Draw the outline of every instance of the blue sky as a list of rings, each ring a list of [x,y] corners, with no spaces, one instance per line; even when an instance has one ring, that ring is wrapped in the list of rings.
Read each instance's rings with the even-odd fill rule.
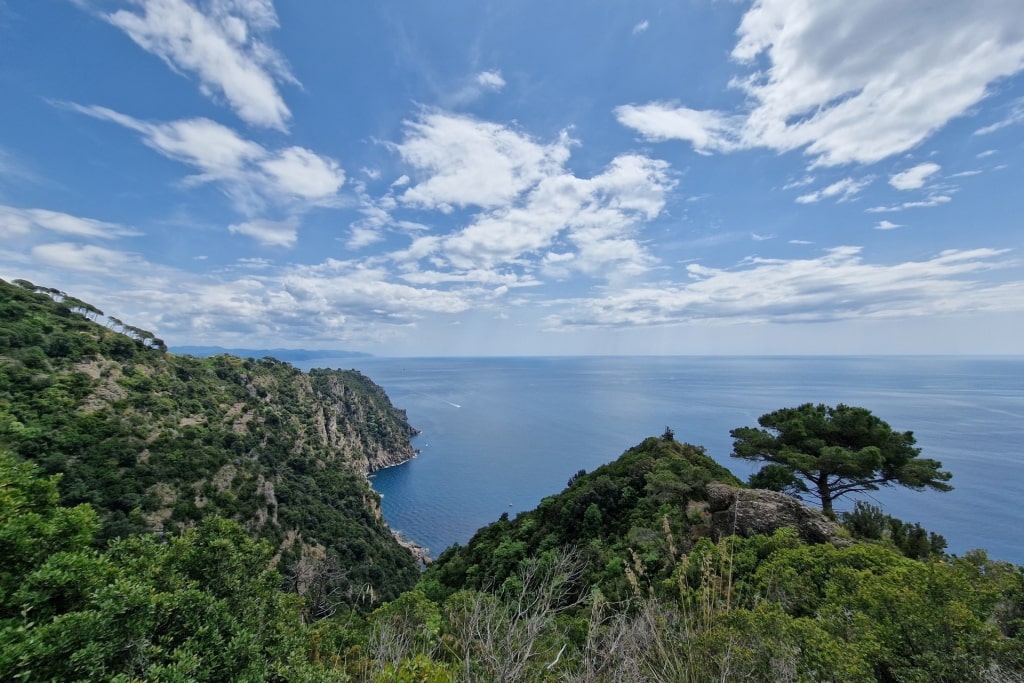
[[[174,344],[351,349],[382,355],[921,353],[1020,353],[1024,329],[1024,5],[1018,0],[780,0],[368,2],[237,0],[0,0],[0,276],[60,288]]]

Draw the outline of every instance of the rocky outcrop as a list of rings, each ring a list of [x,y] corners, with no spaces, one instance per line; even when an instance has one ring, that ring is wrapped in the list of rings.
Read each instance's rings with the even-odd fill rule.
[[[716,538],[731,535],[749,536],[755,534],[770,534],[781,528],[788,527],[795,529],[803,540],[810,543],[843,542],[840,526],[821,512],[805,505],[793,497],[781,493],[760,489],[745,489],[717,482],[707,484],[709,511],[711,518],[712,535]]]
[[[314,415],[316,436],[330,451],[342,454],[349,467],[365,475],[406,462],[417,454],[409,439],[419,432],[408,423],[405,411],[394,407],[382,389],[357,371],[330,371],[317,369],[305,377],[317,408]]]

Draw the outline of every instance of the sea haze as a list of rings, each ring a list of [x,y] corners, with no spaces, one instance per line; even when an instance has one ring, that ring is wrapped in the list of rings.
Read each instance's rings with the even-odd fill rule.
[[[477,529],[501,516],[533,508],[542,498],[561,491],[575,471],[593,469],[618,457],[624,450],[671,427],[678,440],[704,446],[710,455],[744,479],[758,466],[731,457],[731,428],[754,425],[762,413],[807,402],[863,406],[897,429],[914,431],[923,456],[938,459],[953,475],[951,493],[885,488],[868,498],[892,515],[945,535],[952,554],[983,547],[991,556],[1024,565],[1024,515],[1018,502],[1024,478],[1024,358],[896,357],[532,357],[528,358],[349,358],[299,363],[299,367],[357,368],[384,388],[395,405],[407,409],[410,422],[422,432],[413,442],[422,454],[413,461],[374,475],[373,485],[383,496],[383,512],[390,525],[437,554],[451,543],[465,543]],[[838,509],[848,509],[853,502],[842,498]]]

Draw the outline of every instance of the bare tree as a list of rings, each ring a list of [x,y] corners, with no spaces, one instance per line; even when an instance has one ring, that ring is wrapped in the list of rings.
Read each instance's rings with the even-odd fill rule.
[[[557,646],[565,641],[565,634],[557,632],[556,615],[581,604],[578,584],[585,564],[575,550],[565,550],[548,561],[532,560],[513,578],[509,579],[497,593],[467,593],[449,602],[448,620],[461,647],[460,656],[465,681],[485,679],[509,683],[534,679],[530,672],[539,667],[556,667],[565,649]]]

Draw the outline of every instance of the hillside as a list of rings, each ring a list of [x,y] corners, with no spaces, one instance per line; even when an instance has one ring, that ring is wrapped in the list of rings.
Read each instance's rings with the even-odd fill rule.
[[[366,473],[410,457],[412,428],[379,388],[356,371],[301,371],[274,359],[185,358],[167,353],[161,340],[58,291],[0,283],[0,680],[112,681],[498,682],[747,681],[1024,682],[1024,569],[973,552],[962,558],[944,555],[939,537],[861,505],[841,525],[783,493],[746,488],[699,447],[679,442],[671,431],[646,439],[604,466],[572,476],[565,489],[511,520],[507,515],[482,529],[463,547],[451,547],[422,575],[382,522]]]
[[[367,484],[367,473],[411,458],[413,429],[378,386],[357,371],[316,370],[306,373],[268,357],[258,361],[227,356],[200,358],[172,355],[154,334],[130,326],[71,296],[25,283],[0,283],[0,438],[0,447],[39,465],[48,474],[60,473],[60,499],[65,505],[92,504],[102,521],[96,542],[143,532],[175,534],[214,514],[238,521],[256,538],[268,540],[275,550],[274,565],[301,591],[327,582],[333,587],[325,593],[368,604],[394,598],[417,579],[416,562],[395,541],[381,518],[378,497]]]
[[[253,541],[238,524],[211,516],[175,536],[144,534],[116,539],[100,549],[90,546],[98,521],[90,505],[58,505],[55,480],[0,449],[0,680],[130,680],[478,683],[672,681],[928,682],[935,681],[1020,683],[1024,678],[1024,571],[979,552],[958,559],[934,553],[922,561],[904,556],[888,540],[865,542],[816,534],[813,523],[806,538],[768,510],[788,508],[778,494],[738,488],[696,449],[664,436],[646,440],[609,465],[576,477],[566,490],[545,500],[538,509],[487,527],[465,548],[446,552],[448,570],[463,560],[462,585],[453,580],[443,591],[432,569],[419,586],[369,613],[345,609],[311,614],[316,592],[307,590],[304,601],[282,591],[270,544]],[[648,482],[597,524],[593,510],[606,483]],[[507,543],[524,550],[503,582],[486,559],[508,552]],[[795,503],[797,527],[812,519]],[[684,508],[686,519],[671,516],[671,507]],[[735,514],[737,503],[755,514]],[[574,509],[582,511],[582,522],[573,523]],[[783,523],[773,532],[763,523]]]
[[[600,585],[607,594],[622,597],[628,593],[626,569],[632,551],[651,576],[663,576],[671,570],[668,544],[686,547],[698,538],[710,535],[707,484],[715,480],[737,485],[739,480],[696,447],[667,438],[650,438],[626,451],[617,459],[589,473],[578,471],[561,493],[544,498],[535,510],[522,513],[510,520],[507,515],[478,531],[465,547],[453,546],[440,555],[425,577],[428,585],[435,580],[442,590],[437,597],[462,588],[485,589],[500,586],[530,559],[568,547],[577,548],[587,568],[582,584]]]
[[[464,547],[451,546],[427,569],[419,587],[423,599],[439,605],[454,632],[470,635],[477,649],[465,647],[462,662],[472,661],[484,680],[535,680],[556,663],[570,681],[920,681],[1023,681],[1024,571],[975,551],[962,559],[943,555],[937,537],[862,504],[840,524],[788,495],[745,487],[696,446],[678,442],[668,429],[660,438],[650,437],[594,472],[578,472],[563,491],[543,499],[536,509],[501,519],[479,530]]]

